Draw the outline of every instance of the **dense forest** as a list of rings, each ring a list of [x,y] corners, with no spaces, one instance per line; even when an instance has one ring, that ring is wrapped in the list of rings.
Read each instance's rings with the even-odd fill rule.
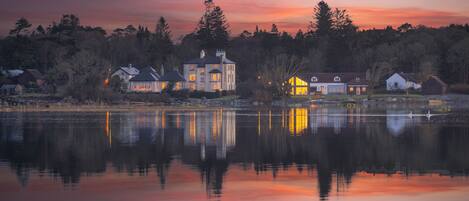
[[[156,20],[154,29],[147,27],[130,25],[116,29],[109,33],[100,27],[83,26],[77,15],[65,14],[59,20],[47,26],[30,24],[26,18],[20,18],[12,28],[8,36],[0,39],[0,66],[5,69],[18,68],[36,68],[47,76],[48,83],[59,90],[72,92],[89,90],[83,93],[95,94],[96,90],[101,90],[102,81],[116,67],[131,64],[140,67],[152,66],[156,68],[180,69],[183,61],[197,56],[201,49],[212,51],[225,48],[230,59],[237,62],[237,79],[240,87],[245,83],[256,79],[259,74],[270,74],[290,68],[294,65],[294,72],[367,72],[373,77],[378,78],[392,71],[414,72],[422,79],[431,74],[439,75],[443,80],[451,84],[469,84],[469,24],[459,25],[452,24],[444,27],[434,28],[406,23],[396,28],[389,26],[383,29],[362,30],[354,24],[352,18],[346,10],[331,7],[324,1],[319,2],[312,10],[311,20],[306,29],[293,34],[281,31],[281,27],[274,24],[267,29],[258,27],[253,30],[246,30],[238,35],[231,34],[230,27],[221,7],[217,6],[213,1],[206,0],[205,8],[198,24],[194,24],[195,30],[175,41],[165,17]]]

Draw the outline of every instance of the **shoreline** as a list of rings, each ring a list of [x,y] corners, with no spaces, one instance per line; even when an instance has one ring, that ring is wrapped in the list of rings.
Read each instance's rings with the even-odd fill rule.
[[[268,104],[259,104],[254,101],[236,99],[238,100],[222,101],[218,100],[205,102],[182,102],[174,104],[168,104],[141,102],[130,102],[118,104],[92,104],[52,103],[43,103],[30,105],[0,106],[0,112],[92,112],[126,112],[133,111],[140,112],[156,110],[181,111],[207,111],[223,109],[236,110],[246,108],[282,108],[303,107],[322,106],[332,106],[339,107],[342,105],[348,107],[350,103],[354,106],[375,107],[385,107],[400,105],[410,107],[441,107],[464,108],[469,108],[469,95],[455,95],[433,96],[387,96],[376,96],[372,99],[353,97],[338,97],[330,96],[323,99],[313,100],[306,97],[294,97],[289,99],[287,104],[283,104],[279,101]]]

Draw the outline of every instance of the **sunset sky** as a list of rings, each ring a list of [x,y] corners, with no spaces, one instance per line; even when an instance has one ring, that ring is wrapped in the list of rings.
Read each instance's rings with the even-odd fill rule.
[[[147,26],[153,30],[155,21],[161,16],[166,17],[170,24],[174,37],[193,31],[203,11],[203,0],[72,0],[0,0],[0,35],[5,36],[19,17],[26,17],[35,27],[39,24],[48,25],[53,21],[57,21],[65,13],[71,13],[79,16],[83,25],[101,26],[107,30],[112,30],[118,27],[123,27],[129,24]],[[352,0],[327,0],[330,6],[348,10],[356,24],[362,29],[374,28],[382,28],[388,25],[397,26],[405,22],[436,27],[453,23],[469,23],[469,0]],[[225,12],[233,34],[238,34],[243,30],[253,31],[256,25],[269,30],[272,23],[277,24],[280,30],[295,32],[299,29],[306,30],[311,17],[314,5],[320,0],[215,0],[216,4],[220,5]]]

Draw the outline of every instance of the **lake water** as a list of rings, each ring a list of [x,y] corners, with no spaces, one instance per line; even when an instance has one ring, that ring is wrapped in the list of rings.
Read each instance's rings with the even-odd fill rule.
[[[335,107],[314,107],[310,108],[264,109],[218,109],[203,111],[173,111],[66,113],[61,112],[39,113],[0,113],[0,201],[33,200],[97,200],[250,200],[446,200],[467,200],[469,195],[469,113],[465,111],[452,111],[447,115],[435,116],[429,119],[425,117],[408,117],[409,109],[387,108],[383,109]],[[414,113],[426,113],[426,109],[416,109]]]

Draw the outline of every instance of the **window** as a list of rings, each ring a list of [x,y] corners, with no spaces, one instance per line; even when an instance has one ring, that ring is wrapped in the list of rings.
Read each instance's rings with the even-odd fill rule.
[[[196,74],[191,74],[193,73],[189,74],[189,81],[196,81]]]
[[[356,77],[355,79],[358,83],[360,81],[360,77]]]
[[[217,73],[213,73],[212,75],[211,73],[211,81],[221,81],[221,74]]]
[[[313,82],[318,82],[318,78],[316,77],[312,77],[311,80]]]
[[[335,82],[340,82],[341,80],[339,76],[335,76],[334,79]]]
[[[162,82],[161,85],[161,89],[165,89],[167,86],[167,82]]]

